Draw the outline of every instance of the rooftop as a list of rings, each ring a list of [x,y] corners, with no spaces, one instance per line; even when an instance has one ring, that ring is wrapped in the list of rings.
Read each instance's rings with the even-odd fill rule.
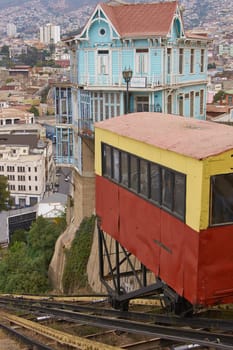
[[[28,146],[31,148],[37,148],[38,143],[38,139],[37,135],[31,134],[12,135],[8,134],[1,134],[0,137],[0,145],[13,145],[24,146]]]
[[[170,30],[171,24],[178,5],[177,1],[168,2],[152,3],[125,4],[113,5],[105,3],[100,4],[103,10],[112,23],[115,28],[122,37],[132,37],[141,36],[145,37],[149,35],[166,35]]]
[[[151,112],[134,113],[117,117],[94,124],[96,128],[103,129],[122,136],[163,149],[178,153],[196,159],[204,159],[208,157],[222,153],[233,148],[233,127],[216,123],[166,114]]]

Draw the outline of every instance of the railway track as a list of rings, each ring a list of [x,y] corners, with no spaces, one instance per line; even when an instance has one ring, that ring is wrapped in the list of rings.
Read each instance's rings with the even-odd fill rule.
[[[68,303],[44,300],[22,300],[22,298],[17,299],[4,297],[0,299],[0,304],[2,309],[7,308],[16,311],[23,310],[31,313],[35,319],[39,315],[45,315],[49,318],[53,318],[57,320],[61,320],[75,324],[89,325],[91,327],[97,327],[103,329],[110,329],[110,332],[123,332],[127,334],[134,334],[148,339],[143,339],[144,343],[139,341],[136,348],[135,342],[128,348],[133,349],[145,349],[156,348],[161,349],[161,339],[166,339],[170,344],[192,344],[201,346],[211,349],[224,349],[228,350],[233,348],[233,337],[232,333],[233,325],[233,320],[205,319],[203,318],[185,319],[163,315],[147,314],[140,312],[122,312],[104,308],[104,301],[89,305],[81,305],[74,303]],[[57,334],[50,339],[60,339]],[[127,348],[127,345],[121,344],[120,348]],[[82,349],[79,339],[78,347]],[[50,328],[47,326],[43,326],[46,330]],[[107,349],[105,344],[103,349]],[[62,339],[64,345],[64,336]]]

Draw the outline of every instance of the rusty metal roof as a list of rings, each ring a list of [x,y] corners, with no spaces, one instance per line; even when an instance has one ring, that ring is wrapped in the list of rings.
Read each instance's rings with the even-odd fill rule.
[[[167,35],[169,31],[178,5],[177,1],[167,2],[161,3],[153,3],[123,4],[113,5],[106,3],[102,3],[100,4],[103,10],[110,20],[118,32],[122,37],[130,37],[154,35]]]
[[[119,135],[161,148],[167,150],[181,154],[196,159],[203,159],[215,155],[220,154],[228,150],[233,149],[233,127],[212,122],[177,116],[166,114],[151,112],[145,112],[141,113],[134,113],[114,118],[104,121],[95,124],[95,127],[109,131]]]
[[[28,146],[31,148],[37,148],[38,142],[38,136],[33,134],[13,134],[15,135],[7,134],[1,134],[0,137],[0,145],[9,145]]]

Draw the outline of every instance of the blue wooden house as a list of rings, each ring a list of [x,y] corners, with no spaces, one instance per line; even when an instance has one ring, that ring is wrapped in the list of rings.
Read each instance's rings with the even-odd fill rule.
[[[207,45],[208,41],[206,35],[185,33],[180,7],[177,1],[168,2],[127,4],[115,1],[98,4],[80,34],[66,40],[71,54],[71,82],[56,87],[57,151],[56,157],[58,163],[66,163],[73,164],[82,174],[83,168],[82,138],[92,138],[94,129],[94,123],[106,119],[133,112],[160,112],[205,120],[206,110],[207,56]]]

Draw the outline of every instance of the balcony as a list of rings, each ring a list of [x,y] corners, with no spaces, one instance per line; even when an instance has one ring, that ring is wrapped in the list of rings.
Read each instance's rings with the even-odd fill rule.
[[[125,88],[126,84],[122,76],[122,74],[118,75],[85,75],[84,74],[79,76],[78,82],[80,85],[97,87],[108,87]],[[132,80],[132,84],[135,78],[135,84],[134,82],[135,88],[138,83],[138,87],[148,88],[157,86],[161,86],[162,78],[161,80],[161,75],[157,75],[153,76],[133,76]]]
[[[79,119],[78,121],[78,125],[79,135],[83,137],[92,138],[94,137],[94,123],[93,119]]]
[[[162,74],[154,75],[146,75],[142,76],[134,74],[129,86],[132,89],[144,88],[149,89],[155,89],[157,90],[171,86],[188,84],[202,82],[206,82],[206,77],[204,73],[202,74],[192,74],[188,75],[180,74],[172,74],[166,75]],[[87,87],[91,87],[95,88],[102,87],[106,87],[119,89],[120,88],[125,90],[126,84],[122,76],[122,74],[118,75],[100,75],[80,74],[78,80],[78,84]]]

